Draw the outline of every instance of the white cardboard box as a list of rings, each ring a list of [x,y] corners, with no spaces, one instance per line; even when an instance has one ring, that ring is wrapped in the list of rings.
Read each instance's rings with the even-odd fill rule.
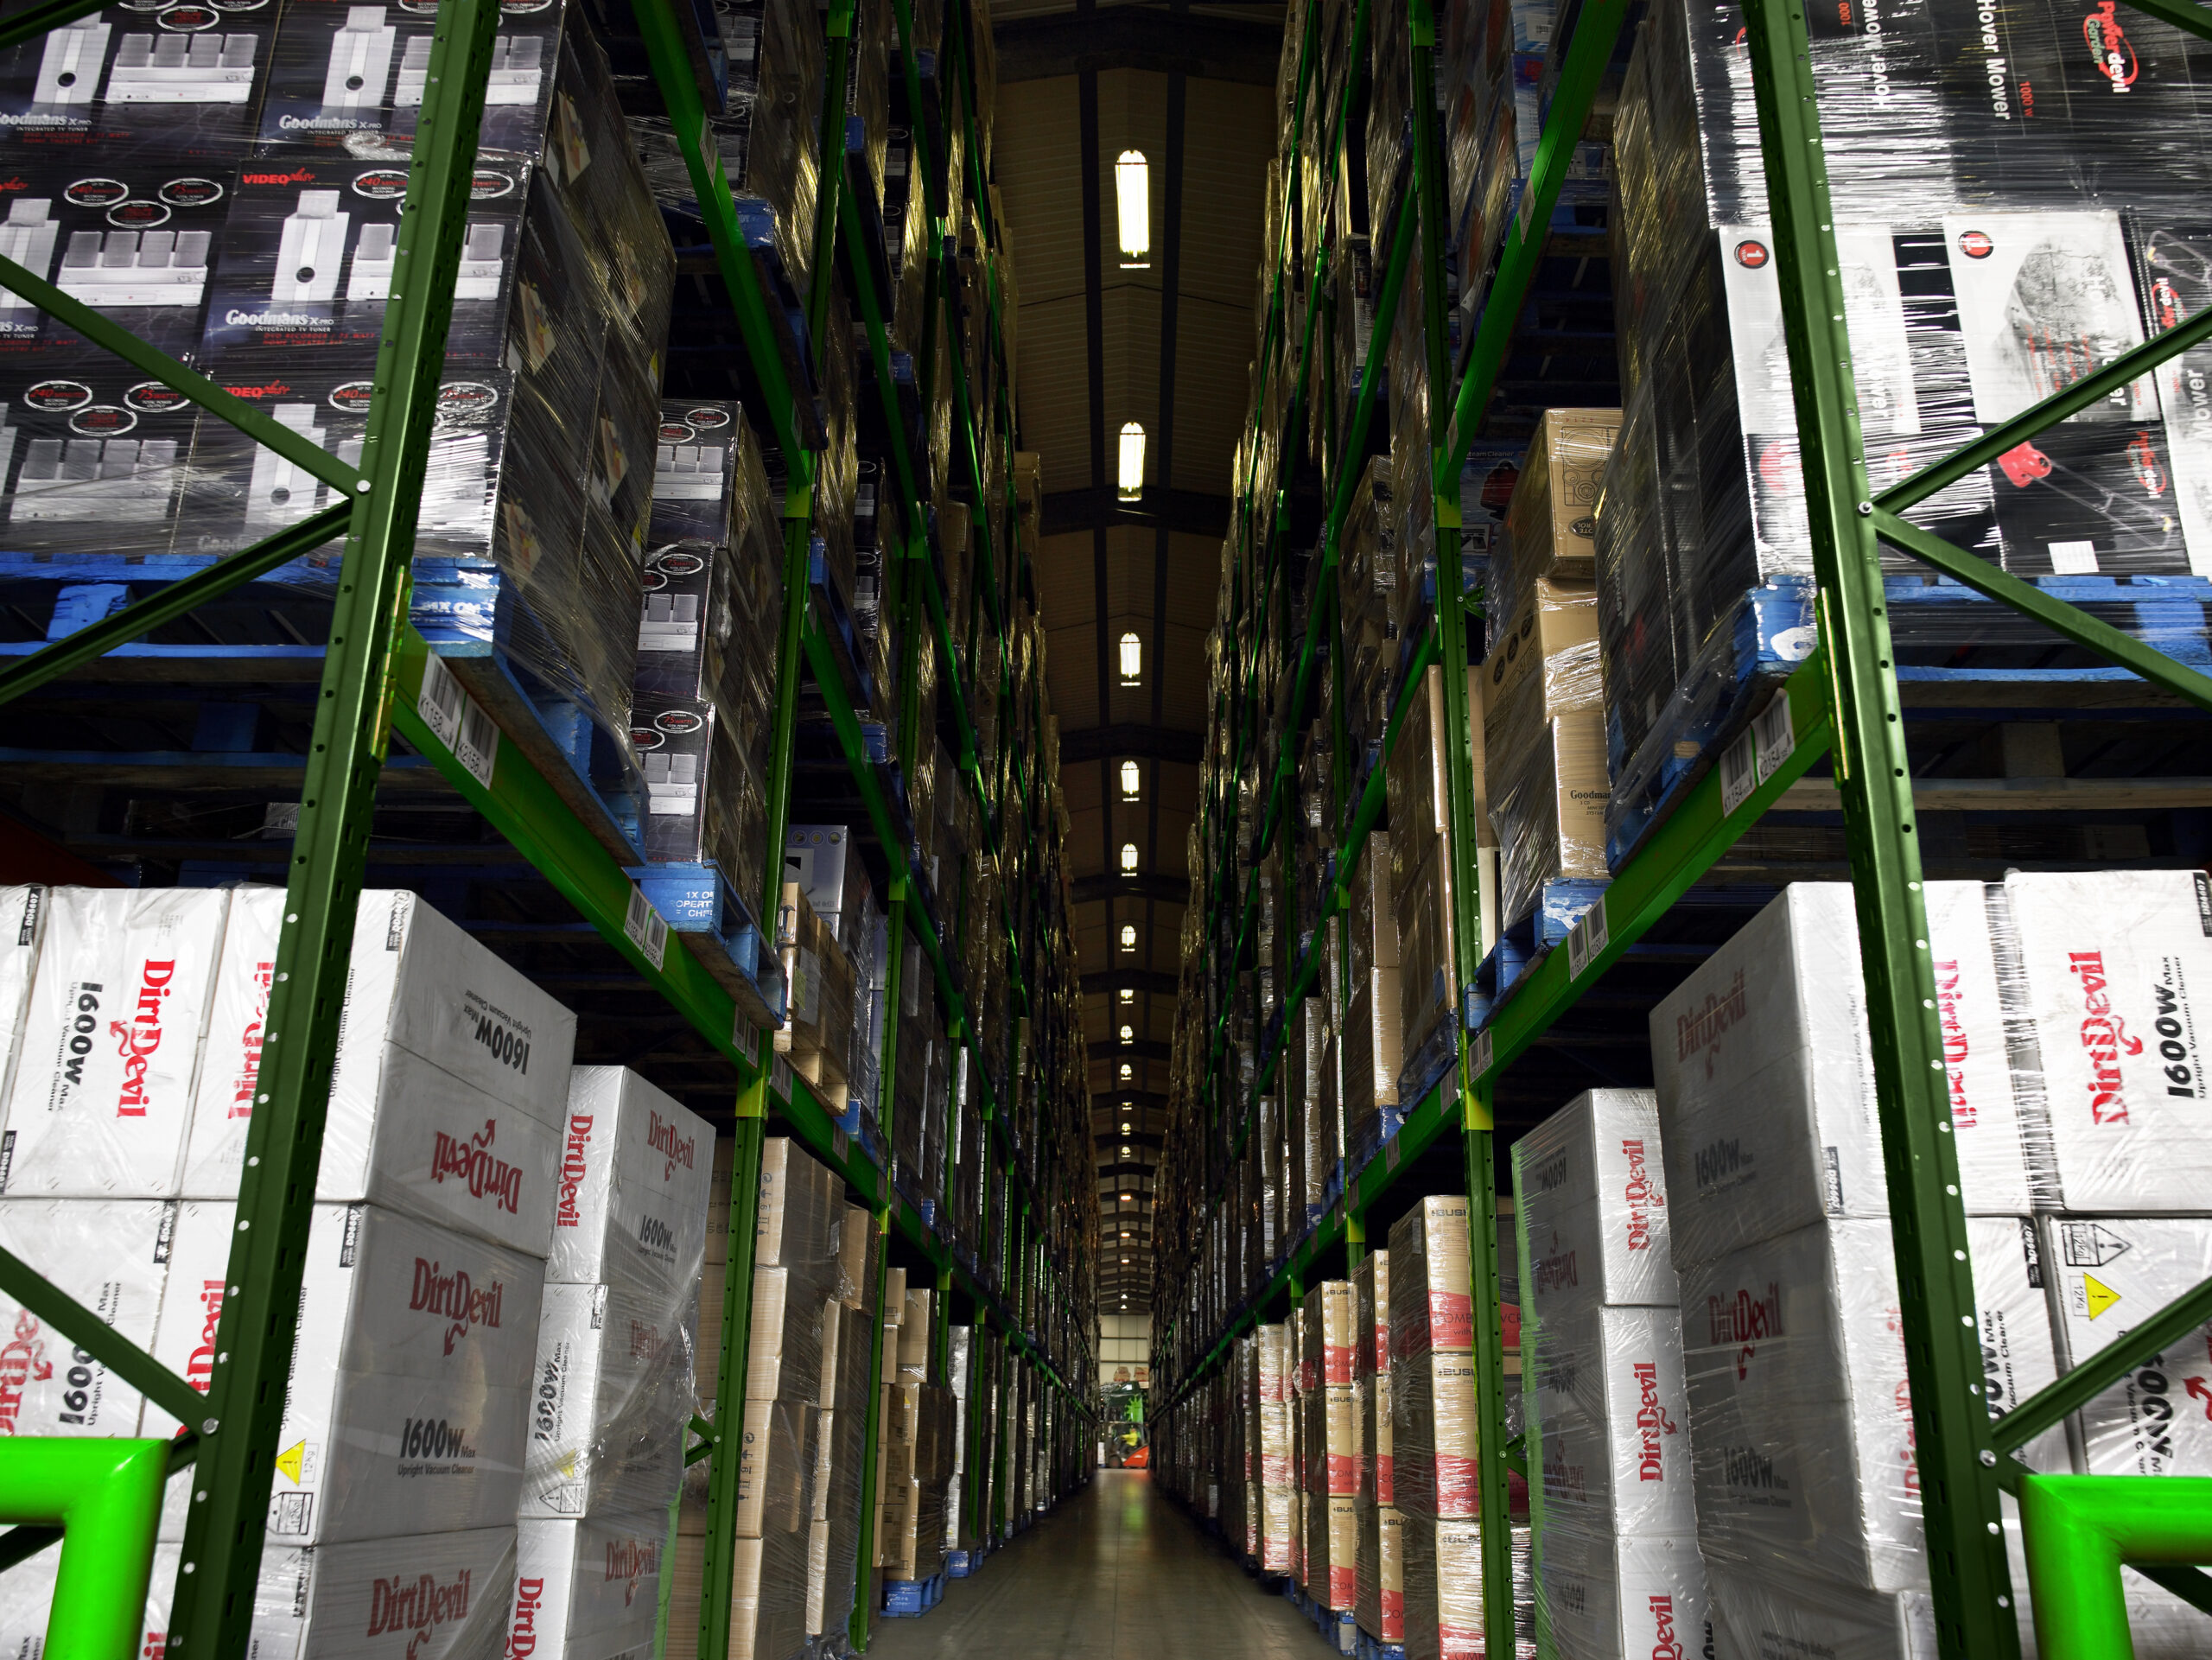
[[[361,895],[349,964],[346,1003],[332,1084],[328,1132],[350,1169],[369,1167],[380,1124],[395,1108],[418,1110],[410,1097],[435,1091],[444,1109],[419,1108],[439,1122],[473,1116],[480,1129],[500,1104],[531,1116],[547,1132],[563,1123],[575,1021],[569,1012],[411,892],[371,889]],[[285,895],[281,888],[236,888],[218,976],[186,1167],[189,1197],[234,1197],[252,1107],[257,1098],[262,1027],[268,1007]],[[318,1189],[319,1198],[356,1197]],[[512,1168],[525,1161],[502,1154]]]
[[[669,1529],[664,1514],[576,1520],[521,1520],[517,1525],[516,1587],[505,1660],[639,1660],[652,1652],[658,1619],[661,1572]]]
[[[1765,1565],[1751,1573],[1707,1553],[1707,1584],[1719,1654],[1749,1656],[1819,1655],[1822,1660],[1937,1660],[1934,1614],[1928,1592],[1880,1593],[1861,1589]]]
[[[626,1067],[590,1066],[573,1068],[560,1145],[547,1276],[550,1281],[581,1283],[618,1282],[680,1289],[697,1283],[705,1248],[715,1135],[709,1125]]]
[[[2004,885],[2018,954],[2013,1000],[2037,1055],[2043,1123],[2064,1208],[2079,1212],[2203,1212],[2212,1205],[2212,1122],[2204,1068],[2212,1059],[2212,880],[2201,871],[2133,871],[2108,873],[2013,874]]]
[[[206,1027],[230,895],[221,889],[101,889],[64,887],[52,890],[15,1074],[0,1131],[0,1191],[24,1197],[165,1198],[175,1196],[202,1035]]]
[[[1887,1593],[1927,1584],[1912,1421],[1891,1234],[1886,1220],[1856,1219],[1820,1224],[1683,1270],[1682,1326],[1699,1537],[1707,1564],[1748,1563]],[[2056,1379],[2056,1371],[2031,1232],[2019,1218],[1975,1218],[1967,1224],[1989,1401],[2007,1408]],[[2062,1441],[2050,1433],[2020,1450],[2024,1463],[2048,1472],[2067,1467]]]
[[[666,1292],[651,1294],[620,1286],[546,1284],[537,1333],[527,1457],[518,1515],[525,1520],[664,1511],[681,1483],[684,1431],[695,1403],[690,1320],[695,1298]]]
[[[543,1281],[537,1260],[375,1205],[315,1205],[310,1226],[299,1323],[268,1518],[271,1544],[332,1543],[512,1524],[519,1495]],[[152,1353],[182,1373],[206,1341],[208,1285],[219,1285],[228,1258],[236,1207],[220,1200],[185,1204],[177,1225],[171,1274],[181,1294],[166,1301]],[[168,1433],[167,1416],[149,1412],[147,1434]]]
[[[1681,1319],[1675,1308],[1602,1308],[1545,1323],[1536,1352],[1533,1421],[1541,1428],[1541,1482],[1546,1517],[1593,1533],[1691,1535],[1695,1530],[1688,1407],[1683,1372]]]
[[[1554,1651],[1587,1660],[1647,1660],[1648,1657],[1709,1655],[1713,1651],[1703,1561],[1694,1536],[1682,1533],[1591,1534],[1554,1524],[1548,1509],[1535,1569],[1539,1631],[1548,1627]]]
[[[2096,1354],[2212,1275],[2212,1218],[2039,1218],[2059,1363],[2069,1369]],[[2212,1325],[2198,1329],[2160,1355],[2146,1358],[2081,1411],[2069,1428],[2077,1471],[2093,1474],[2212,1475]]]
[[[1652,1011],[1650,1026],[1675,1262],[1679,1269],[1827,1218],[1887,1217],[1888,1202],[1851,889],[1842,884],[1792,884]],[[1963,1199],[1970,1214],[2025,1214],[2031,1199],[1981,883],[1936,882],[1925,885]]]
[[[516,1579],[516,1529],[510,1524],[462,1531],[430,1532],[305,1549],[272,1545],[265,1549],[256,1593],[252,1640],[246,1660],[499,1660],[506,1652]]]
[[[166,1201],[0,1199],[0,1243],[141,1348],[152,1349],[174,1250],[177,1206]],[[0,1435],[133,1436],[141,1433],[143,1396],[13,1300],[0,1294]],[[175,1369],[187,1373],[188,1361],[181,1358]]]
[[[1523,1288],[1523,1318],[1548,1319],[1557,1311],[1594,1304],[1672,1306],[1677,1301],[1656,1096],[1649,1091],[1587,1091],[1514,1146],[1516,1197],[1527,1219],[1534,1282]]]
[[[49,890],[42,885],[0,886],[0,1106],[6,1102],[21,1041],[31,984],[48,903]]]

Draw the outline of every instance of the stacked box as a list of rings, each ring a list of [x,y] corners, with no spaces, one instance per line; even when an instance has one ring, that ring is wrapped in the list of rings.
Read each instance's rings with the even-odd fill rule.
[[[1357,1618],[1359,1629],[1375,1641],[1390,1645],[1403,1641],[1402,1518],[1395,1503],[1389,1325],[1389,1252],[1376,1250],[1367,1254],[1354,1270],[1354,1390],[1361,1425],[1361,1454],[1357,1504],[1358,1542],[1356,1570]]]
[[[1486,793],[1499,844],[1499,888],[1502,920],[1508,928],[1525,919],[1538,903],[1544,882],[1562,877],[1605,879],[1605,810],[1610,787],[1605,757],[1604,683],[1599,663],[1599,598],[1589,586],[1540,578],[1532,584],[1510,632],[1492,645],[1485,665],[1482,700]]]
[[[1294,1572],[1296,1546],[1297,1471],[1293,1438],[1293,1355],[1288,1323],[1262,1326],[1255,1332],[1252,1367],[1254,1415],[1257,1426],[1257,1461],[1260,1491],[1259,1566],[1263,1573],[1288,1574]]]
[[[1372,831],[1351,878],[1351,906],[1344,936],[1350,961],[1351,990],[1346,1018],[1340,1028],[1344,1125],[1346,1145],[1357,1152],[1375,1148],[1394,1126],[1400,1103],[1397,1087],[1401,1059],[1400,944],[1396,913],[1390,894],[1392,864],[1389,832]]]
[[[1578,1651],[1625,1657],[1644,1652],[1662,1620],[1692,1643],[1710,1636],[1692,1485],[1690,1423],[1656,1097],[1647,1091],[1587,1091],[1514,1147],[1516,1188],[1530,1269],[1520,1338],[1530,1437],[1541,1449],[1533,1545],[1537,1631]]]

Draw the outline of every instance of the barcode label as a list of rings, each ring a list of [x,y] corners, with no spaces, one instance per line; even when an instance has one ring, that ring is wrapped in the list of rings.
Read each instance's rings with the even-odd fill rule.
[[[1476,1034],[1473,1048],[1473,1073],[1477,1079],[1488,1073],[1492,1068],[1494,1048],[1492,1033],[1486,1029]]]
[[[491,788],[499,737],[499,728],[484,709],[467,692],[440,657],[433,651],[426,658],[418,706],[418,715],[483,788]]]
[[[779,1054],[772,1062],[771,1072],[771,1091],[788,1101],[791,1093],[792,1072],[787,1059]]]
[[[668,924],[639,888],[633,884],[626,913],[623,932],[657,971],[664,966]]]
[[[1754,720],[1751,729],[1757,746],[1758,778],[1762,782],[1773,776],[1789,759],[1796,746],[1787,692],[1778,692],[1764,712]]]
[[[1719,761],[1723,817],[1735,812],[1751,794],[1758,782],[1756,743],[1751,730],[1747,729],[1726,748]]]
[[[1570,929],[1567,942],[1571,977],[1579,978],[1593,960],[1604,951],[1608,942],[1605,896],[1601,893],[1594,904],[1576,920]]]

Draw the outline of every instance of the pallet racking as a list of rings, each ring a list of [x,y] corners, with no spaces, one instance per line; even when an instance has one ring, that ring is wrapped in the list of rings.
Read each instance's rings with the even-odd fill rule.
[[[1027,588],[993,205],[981,162],[977,8],[951,7],[942,56],[918,49],[908,0],[894,0],[899,66],[927,195],[921,407],[940,361],[950,366],[961,493],[976,506],[982,582],[972,598],[996,680],[961,661],[886,332],[888,274],[880,215],[842,182],[854,0],[830,6],[810,315],[791,316],[711,149],[682,11],[669,0],[636,0],[633,16],[696,189],[709,243],[692,262],[739,343],[754,412],[785,464],[783,607],[767,790],[769,850],[782,846],[795,792],[798,689],[810,677],[830,712],[842,772],[888,872],[889,1005],[896,1009],[912,941],[979,1094],[989,1186],[980,1250],[957,1245],[942,1219],[950,1198],[895,1186],[887,1161],[772,1049],[783,996],[755,918],[776,915],[783,873],[773,859],[765,894],[737,896],[738,916],[671,921],[654,903],[667,893],[521,696],[503,695],[499,664],[435,650],[408,620],[408,571],[499,8],[494,0],[453,0],[440,9],[408,192],[361,466],[351,467],[6,260],[3,284],[342,493],[334,506],[246,550],[193,569],[75,633],[0,647],[0,700],[177,682],[187,697],[212,688],[317,685],[303,754],[11,750],[7,760],[60,782],[129,783],[153,792],[211,779],[300,790],[276,977],[212,1383],[204,1397],[10,1255],[0,1251],[0,1288],[197,1431],[165,1449],[170,1475],[191,1469],[195,1491],[169,1644],[185,1654],[240,1653],[247,1642],[356,901],[369,868],[395,885],[443,881],[456,860],[486,879],[543,885],[546,920],[477,927],[586,970],[550,977],[613,1003],[613,1022],[650,1008],[738,1082],[717,1400],[742,1400],[761,1142],[772,1117],[873,1210],[888,1245],[934,1279],[932,1354],[945,1362],[954,1291],[1007,1339],[994,1372],[969,1388],[965,1505],[1003,1537],[1018,1486],[1006,1403],[1041,1388],[1060,1401],[1055,1472],[1076,1467],[1089,1405],[1089,1255],[1097,1236],[1084,1104],[1066,1093],[1084,1066],[1063,940],[1067,911],[1052,734],[1038,675],[1014,676],[1015,595]],[[887,603],[900,619],[897,733],[887,750],[861,729],[834,616],[807,595],[819,375],[835,262],[858,304],[909,534],[889,563]],[[960,766],[1010,897],[999,916],[948,915],[916,868],[903,783],[920,751],[922,652],[937,652]],[[142,639],[343,534],[328,641],[227,647]],[[687,1461],[708,1463],[709,1518],[698,1653],[714,1660],[728,1652],[739,1457],[719,1422],[695,1417]],[[951,140],[984,224],[982,308],[992,395],[975,397],[959,350],[937,353],[937,333],[963,327],[958,238],[936,150]],[[451,792],[503,852],[406,848],[374,834],[379,783]],[[1012,968],[1011,1053],[995,1095],[957,957],[963,922]],[[0,1569],[56,1542],[60,1493],[82,1485],[88,1460],[72,1458],[70,1482],[37,1481],[28,1457],[0,1473],[0,1501],[41,1520],[0,1535]],[[143,1504],[117,1504],[68,1552],[120,1585],[143,1581],[153,1536]],[[99,0],[46,0],[0,23],[3,48],[99,10]],[[54,1640],[90,1639],[99,1600],[58,1599]],[[149,572],[119,560],[35,574],[149,585]],[[861,1536],[873,1537],[877,1392],[868,1392]],[[899,1021],[885,1021],[883,1129],[888,1140]],[[872,1618],[864,1570],[849,1627],[864,1647]],[[29,851],[62,875],[92,868],[49,844]],[[144,1474],[142,1456],[114,1464],[118,1494]],[[982,741],[969,702],[988,699],[999,716]]]
[[[1699,880],[1821,760],[1833,755],[1862,941],[1940,1646],[1946,1657],[2014,1660],[2018,1651],[1999,1496],[2038,1491],[2042,1515],[2059,1513],[2058,1478],[2031,1477],[2009,1454],[2212,1313],[2209,1282],[1993,1424],[1986,1409],[1930,961],[1913,785],[1879,549],[1885,544],[2115,667],[2147,701],[2212,712],[2212,678],[2070,603],[2064,582],[2013,578],[1904,520],[1913,505],[2212,334],[2212,314],[2191,319],[1885,492],[1871,489],[1859,434],[1805,8],[1789,0],[1745,0],[1748,38],[1811,520],[1818,646],[1777,687],[1767,719],[1728,746],[1741,760],[1679,779],[1658,817],[1607,883],[1561,883],[1563,906],[1537,917],[1535,936],[1484,957],[1496,925],[1480,915],[1475,862],[1462,858],[1454,884],[1456,981],[1462,1000],[1450,1065],[1371,1157],[1344,1169],[1336,1197],[1251,1295],[1196,1330],[1210,1235],[1282,1056],[1283,1022],[1253,1025],[1255,1072],[1240,1077],[1228,1047],[1235,974],[1248,963],[1262,907],[1262,860],[1282,836],[1298,781],[1289,746],[1241,822],[1238,783],[1281,689],[1262,680],[1262,641],[1224,643],[1202,798],[1201,961],[1185,964],[1185,1002],[1220,1014],[1178,1034],[1188,1123],[1171,1154],[1198,1213],[1179,1250],[1163,1248],[1154,1434],[1161,1438],[1234,1354],[1236,1338],[1361,1259],[1370,1212],[1393,1187],[1466,1188],[1473,1277],[1484,1648],[1498,1655],[1516,1643],[1507,1482],[1530,1462],[1507,1426],[1494,1097],[1503,1072],[1533,1051],[1667,919],[1694,913]],[[1525,309],[1553,242],[1554,207],[1632,8],[1624,0],[1562,6],[1550,54],[1556,81],[1516,213],[1490,250],[1459,250],[1461,280],[1478,302],[1464,354],[1450,362],[1434,63],[1439,29],[1431,0],[1403,0],[1413,111],[1410,180],[1393,225],[1375,225],[1376,328],[1343,432],[1325,431],[1326,505],[1314,555],[1325,582],[1337,562],[1371,419],[1401,289],[1419,279],[1426,310],[1427,410],[1439,531],[1459,524],[1461,468],[1526,329]],[[1293,432],[1331,362],[1314,345],[1327,265],[1311,248],[1292,259],[1307,99],[1316,94],[1321,7],[1312,6],[1300,40],[1266,276],[1268,305],[1248,445]],[[1382,767],[1356,777],[1344,741],[1341,657],[1323,600],[1293,647],[1286,727],[1309,711],[1317,675],[1338,676],[1332,801],[1341,832],[1320,920],[1348,913],[1359,858],[1383,810]],[[1289,616],[1287,491],[1255,499],[1255,465],[1238,477],[1224,614]],[[1465,664],[1474,601],[1455,604],[1441,557],[1434,614],[1407,644],[1382,747],[1387,756],[1426,667]],[[1456,849],[1475,847],[1474,767],[1463,677],[1445,673],[1448,815]],[[1365,92],[1367,38],[1396,0],[1358,0],[1342,99],[1328,119],[1323,198],[1344,154],[1340,135]],[[1298,287],[1308,283],[1286,414],[1271,432],[1268,382]],[[2210,1612],[2212,1579],[2172,1557],[2145,1573]],[[1281,1001],[1294,1007],[1325,971],[1319,925]],[[2212,38],[2212,17],[2169,0],[2139,9],[2199,37]],[[2108,1479],[2113,1506],[2202,1504]],[[2058,1558],[2030,1548],[2031,1576]]]

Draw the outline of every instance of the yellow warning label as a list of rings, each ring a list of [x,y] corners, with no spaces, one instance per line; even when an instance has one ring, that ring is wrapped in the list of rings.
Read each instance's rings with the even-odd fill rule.
[[[279,1454],[275,1462],[276,1467],[296,1485],[301,1479],[305,1453],[305,1443],[303,1440]]]
[[[2121,1299],[2121,1294],[2101,1282],[2094,1276],[2084,1273],[2083,1279],[2088,1317],[2094,1320]]]

